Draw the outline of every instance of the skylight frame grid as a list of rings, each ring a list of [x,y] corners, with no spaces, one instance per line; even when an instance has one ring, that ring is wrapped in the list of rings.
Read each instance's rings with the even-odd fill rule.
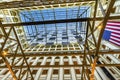
[[[31,37],[31,39],[35,38],[36,41],[39,38],[45,38],[42,40],[40,40],[44,43],[42,44],[47,44],[49,42],[54,42],[54,44],[60,43],[67,42],[67,43],[71,41],[74,42],[74,41],[77,42],[77,37],[75,36],[79,36],[81,33],[80,34],[80,30],[79,32],[80,28],[75,26],[80,26],[79,22],[74,22],[72,23],[61,23],[49,24],[37,25],[33,25],[33,27],[35,27],[32,32],[34,33],[33,37]],[[30,19],[29,21],[38,21],[36,20],[40,21],[53,20],[68,19],[79,18],[80,12],[82,13],[85,11],[81,12],[80,9],[84,10],[85,9],[80,7],[76,7],[70,8],[72,7],[67,7],[62,10],[62,8],[58,9],[53,9],[55,8],[50,9],[40,10],[33,12],[35,11],[30,12],[30,10],[27,14],[27,16],[31,15],[29,16],[31,16],[31,20],[29,17],[27,17],[26,21],[28,21],[28,19]],[[73,33],[71,32],[71,28],[69,27],[74,27],[74,31]],[[53,40],[48,40],[51,38],[54,37],[56,38]],[[69,37],[65,39],[63,39],[61,38],[64,37]],[[38,31],[37,33],[33,32],[37,30]],[[33,41],[31,41],[28,43],[34,42],[36,42],[32,40]],[[63,16],[63,18],[58,18],[62,16]],[[25,15],[22,16],[26,17]],[[70,12],[67,11],[70,10]],[[84,34],[82,34],[82,35],[86,35]],[[41,19],[36,19],[39,18]],[[48,19],[51,18],[53,19]],[[52,30],[52,34],[51,32]],[[61,34],[60,32],[61,30]],[[41,16],[38,16],[39,15]],[[69,17],[70,16],[72,17]],[[71,34],[73,35],[70,35]]]
[[[42,21],[51,20],[55,20],[54,17],[54,12],[55,14],[56,20],[67,19],[65,18],[70,19],[77,18],[77,15],[82,15],[81,14],[85,9],[86,11],[86,8],[77,6],[73,7],[69,7],[63,8],[57,8],[53,9],[55,8],[51,9],[39,10],[34,10],[26,12],[28,11],[23,11],[19,12],[21,13],[25,16],[26,16],[30,19],[34,20],[35,21]],[[32,20],[26,20],[26,22],[30,22]],[[66,18],[66,14],[69,16],[67,17]],[[25,22],[25,20],[21,20],[24,22]],[[66,13],[66,9],[67,9],[67,13]],[[78,13],[79,10],[79,14]]]

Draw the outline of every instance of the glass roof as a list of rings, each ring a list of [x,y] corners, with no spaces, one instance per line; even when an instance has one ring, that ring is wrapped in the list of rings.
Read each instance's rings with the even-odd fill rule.
[[[68,19],[72,19],[80,17],[84,18],[82,17],[87,17],[91,14],[89,14],[90,7],[89,6],[85,6],[79,7],[80,6],[76,6],[74,7],[61,8],[57,8],[53,9],[55,8],[50,9],[36,10],[25,11],[21,11],[20,14],[22,22],[25,22],[38,21],[53,20]],[[87,9],[88,9],[86,13],[85,11],[84,15],[83,12]]]
[[[24,26],[24,30],[26,34],[26,37],[28,41],[31,45],[42,44],[47,45],[58,44],[62,44],[64,45],[72,43],[76,43],[81,40],[81,41],[84,40],[86,32],[86,22],[74,22],[72,23],[62,23],[50,24],[34,25],[28,26]],[[68,19],[72,19],[88,17],[90,16],[90,8],[89,6],[85,6],[79,7],[80,6],[76,6],[74,7],[58,8],[39,10],[22,11],[20,13],[21,22],[29,22],[42,21],[55,20]]]

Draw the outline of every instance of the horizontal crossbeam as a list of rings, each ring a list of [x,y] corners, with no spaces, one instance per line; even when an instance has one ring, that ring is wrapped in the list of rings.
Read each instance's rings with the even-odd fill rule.
[[[83,22],[88,21],[92,21],[95,19],[93,18],[78,18],[76,19],[69,19],[55,20],[42,21],[30,22],[26,22],[14,23],[6,24],[2,24],[3,27],[8,27],[19,26],[32,25],[36,25],[45,24],[49,24],[62,23],[76,22]],[[120,16],[113,16],[109,17],[109,20],[114,19],[119,19]],[[104,17],[97,17],[95,20],[99,21],[104,19]]]

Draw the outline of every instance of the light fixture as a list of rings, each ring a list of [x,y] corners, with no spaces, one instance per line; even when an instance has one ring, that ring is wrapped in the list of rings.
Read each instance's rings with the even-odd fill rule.
[[[8,49],[5,49],[2,53],[4,56],[8,54]]]
[[[7,51],[3,51],[3,55],[7,55]]]
[[[93,67],[93,64],[91,64],[91,67]]]
[[[102,28],[101,24],[99,27],[98,25],[98,29],[102,29]]]

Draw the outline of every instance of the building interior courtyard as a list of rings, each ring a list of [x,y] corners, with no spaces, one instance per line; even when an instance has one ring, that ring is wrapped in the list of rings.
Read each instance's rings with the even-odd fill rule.
[[[120,80],[120,0],[0,0],[0,80]]]

